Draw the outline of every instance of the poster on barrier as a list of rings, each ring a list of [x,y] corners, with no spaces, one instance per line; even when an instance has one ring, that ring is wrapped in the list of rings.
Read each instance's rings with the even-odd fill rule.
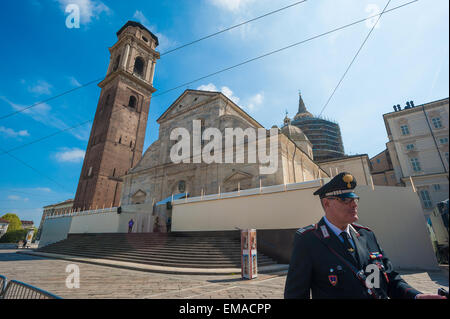
[[[256,233],[256,229],[249,229],[247,230],[241,230],[241,277],[247,279],[252,279],[257,277],[257,252]]]
[[[25,240],[26,242],[25,247],[29,245],[31,245],[33,236],[34,234],[34,230],[29,230],[26,236],[26,240]]]

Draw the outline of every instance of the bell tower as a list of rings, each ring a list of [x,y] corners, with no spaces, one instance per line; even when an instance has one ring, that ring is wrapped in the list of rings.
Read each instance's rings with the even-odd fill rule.
[[[122,182],[121,177],[141,159],[151,97],[156,90],[153,86],[153,80],[156,61],[160,55],[155,50],[158,44],[158,38],[140,23],[129,20],[117,33],[118,40],[110,49],[110,62],[105,79],[98,84],[101,90],[96,112],[90,135],[75,197],[74,209],[92,209],[119,205]]]

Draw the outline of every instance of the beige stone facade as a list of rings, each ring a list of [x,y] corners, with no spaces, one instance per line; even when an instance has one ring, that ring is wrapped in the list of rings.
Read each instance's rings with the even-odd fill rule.
[[[388,135],[387,150],[393,168],[386,171],[389,181],[394,173],[396,185],[414,187],[422,203],[425,217],[428,217],[437,203],[448,198],[449,186],[448,178],[449,158],[449,99],[448,98],[413,107],[410,107],[383,115]]]
[[[192,133],[194,120],[200,121],[202,129],[209,128],[217,128],[225,137],[225,129],[229,128],[245,130],[249,128],[255,130],[263,128],[258,122],[247,114],[242,109],[220,92],[211,92],[192,90],[186,90],[167,110],[158,120],[159,125],[159,138],[146,151],[139,163],[124,177],[124,184],[121,200],[122,205],[139,204],[153,204],[174,194],[187,192],[192,196],[198,196],[228,192],[263,186],[300,182],[321,178],[329,176],[312,159],[312,154],[304,151],[289,137],[283,134],[281,130],[276,129],[278,139],[277,152],[277,170],[272,174],[261,174],[260,170],[261,162],[257,155],[255,163],[249,163],[248,158],[255,152],[247,152],[251,147],[247,137],[243,139],[245,154],[245,163],[225,163],[222,157],[222,163],[193,163],[195,155],[190,154],[189,163],[173,163],[170,157],[170,149],[177,141],[170,140],[170,133],[177,128],[184,128]],[[235,155],[237,139],[232,148],[226,147],[225,138],[222,142],[222,149],[223,155],[229,151]],[[267,141],[267,151],[269,148],[269,141]],[[264,131],[269,134],[268,130]]]
[[[387,186],[403,186],[397,182],[391,159],[389,153],[387,149],[370,159],[371,173],[373,180],[374,185]]]
[[[323,170],[327,172],[330,176],[334,176],[342,172],[350,172],[356,179],[358,185],[372,185],[372,179],[370,171],[370,164],[369,159],[367,154],[361,154],[359,155],[355,155],[332,159],[320,161],[318,163]]]

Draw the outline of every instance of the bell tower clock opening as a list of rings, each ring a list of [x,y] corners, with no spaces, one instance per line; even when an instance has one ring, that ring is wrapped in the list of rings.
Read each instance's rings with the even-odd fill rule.
[[[160,55],[156,50],[158,43],[158,38],[139,22],[129,21],[117,32],[118,41],[110,48],[110,61],[105,79],[98,84],[101,90],[96,112],[90,135],[74,201],[74,209],[83,210],[114,206],[119,206],[122,181],[121,177],[141,159],[151,97],[156,90],[153,86],[153,80],[156,62]]]

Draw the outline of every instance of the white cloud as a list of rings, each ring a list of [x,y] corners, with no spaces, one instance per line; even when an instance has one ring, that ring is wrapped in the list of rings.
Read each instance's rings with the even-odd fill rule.
[[[48,193],[52,191],[50,188],[46,187],[36,187],[38,188],[34,188],[34,190],[45,192],[49,192]]]
[[[136,10],[133,16],[133,18],[142,24],[150,31],[155,35],[157,36],[159,44],[157,49],[163,52],[168,49],[175,46],[176,42],[170,39],[162,33],[158,32],[156,26],[150,24],[149,20],[146,18],[142,11]]]
[[[63,121],[52,114],[50,105],[43,103],[38,104],[30,109],[22,110],[29,106],[21,105],[17,104],[10,101],[6,98],[0,95],[0,99],[4,101],[10,105],[14,110],[19,111],[23,110],[22,113],[23,114],[30,116],[33,120],[58,129],[61,130],[67,129],[69,126]],[[88,140],[89,136],[89,132],[90,128],[86,128],[85,126],[67,131],[75,137],[80,140]]]
[[[207,91],[218,92],[218,90],[216,86],[214,84],[210,83],[206,85],[202,85],[197,88],[197,90]]]
[[[85,155],[85,151],[81,149],[77,148],[71,148],[73,149],[68,148],[64,148],[59,152],[55,154],[55,158],[60,162],[78,163],[79,162],[83,161]]]
[[[13,129],[7,128],[3,126],[0,126],[0,133],[3,133],[10,137],[14,137],[15,138],[20,137],[29,136],[29,134],[27,130],[14,131]]]
[[[78,6],[80,11],[80,18],[81,22],[87,24],[91,22],[93,18],[97,18],[103,13],[110,14],[112,10],[101,1],[95,0],[56,0],[60,5],[65,14],[65,8],[70,4],[74,4]]]
[[[379,14],[382,12],[379,7],[375,4],[368,4],[365,9],[365,12],[369,13],[369,16],[371,16]],[[375,29],[378,29],[380,26],[379,16],[376,16],[366,21],[366,27],[370,29],[377,23],[375,27]],[[378,24],[377,22],[378,20]]]
[[[199,90],[216,92],[220,92],[222,93],[235,103],[240,106],[241,99],[239,97],[235,96],[233,92],[230,88],[226,86],[222,86],[220,90],[212,83],[200,86],[196,89]],[[243,108],[249,111],[255,111],[263,103],[264,97],[264,92],[260,92],[248,98],[243,100],[242,105]]]
[[[10,200],[17,201],[21,201],[25,202],[29,201],[29,198],[26,198],[15,195],[9,195],[7,198]]]
[[[222,9],[223,9],[234,12],[238,11],[249,4],[255,1],[256,0],[208,0],[208,2]]]
[[[51,95],[52,93],[51,91],[52,85],[45,81],[39,80],[35,85],[28,87],[28,90],[33,93],[35,93],[39,95]]]
[[[136,10],[133,16],[133,18],[137,20],[144,25],[149,25],[149,21],[148,20],[142,12],[143,11]]]
[[[264,98],[264,94],[262,91],[261,93],[257,93],[257,94],[249,98],[246,104],[246,108],[251,111],[253,111],[257,109],[263,102]]]
[[[71,76],[67,78],[69,79],[71,85],[74,86],[78,87],[82,86],[75,77]]]
[[[198,90],[209,91],[216,92],[220,92],[222,93],[235,103],[237,104],[240,102],[240,98],[236,96],[234,96],[233,92],[230,88],[226,86],[222,86],[222,87],[219,91],[218,89],[213,83],[209,83],[209,84],[199,86],[197,89]]]

